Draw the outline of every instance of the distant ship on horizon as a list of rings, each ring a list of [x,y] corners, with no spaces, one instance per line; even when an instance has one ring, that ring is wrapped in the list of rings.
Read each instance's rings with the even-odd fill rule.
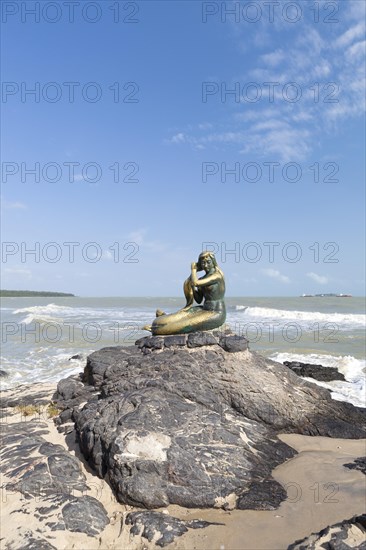
[[[324,293],[320,294],[302,294],[301,297],[352,297],[352,295],[351,294],[347,294],[339,293],[341,294],[331,293]]]

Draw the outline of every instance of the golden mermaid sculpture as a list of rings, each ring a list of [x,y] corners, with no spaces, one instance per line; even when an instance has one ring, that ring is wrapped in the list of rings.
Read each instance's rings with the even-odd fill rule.
[[[225,322],[226,316],[226,312],[224,300],[225,288],[225,283],[224,276],[217,264],[215,256],[212,252],[202,252],[199,257],[197,262],[191,263],[191,274],[184,283],[184,292],[186,299],[186,306],[175,313],[170,314],[166,314],[160,310],[156,310],[156,318],[151,325],[147,325],[143,328],[150,331],[154,335],[169,335],[189,333],[198,331],[211,330],[219,327]],[[197,276],[197,272],[205,270],[205,275],[199,278]],[[203,305],[199,306],[193,306],[195,300],[200,305],[204,299]]]

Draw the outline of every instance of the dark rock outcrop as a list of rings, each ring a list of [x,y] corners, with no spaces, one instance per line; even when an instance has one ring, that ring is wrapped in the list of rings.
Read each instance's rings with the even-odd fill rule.
[[[366,550],[366,513],[327,527],[319,532],[311,535],[290,545],[287,550],[316,550],[320,549],[329,550],[347,550],[349,549]]]
[[[109,521],[104,508],[95,498],[89,496],[85,496],[82,498],[76,499],[72,499],[63,507],[62,512],[63,519],[65,523],[65,528],[71,531],[85,533],[90,536],[95,536],[104,530]]]
[[[366,457],[360,457],[358,458],[353,461],[355,462],[344,464],[344,466],[350,469],[352,469],[360,471],[364,474],[366,475]]]
[[[24,550],[58,550],[55,546],[49,543],[46,539],[38,537],[32,531],[25,533],[25,539],[22,543],[21,547],[17,546],[17,550],[19,549]],[[12,547],[8,546],[5,546],[6,550],[10,550],[11,547],[15,549],[14,544]]]
[[[160,547],[164,547],[174,541],[175,538],[181,536],[188,531],[189,528],[194,529],[204,528],[210,525],[219,525],[218,523],[196,520],[184,521],[172,516],[163,513],[147,511],[129,513],[126,517],[126,524],[132,526],[130,530],[131,534],[140,536],[146,539],[150,542],[155,538],[155,544]]]
[[[227,352],[236,352],[248,350],[248,340],[244,337],[233,334],[228,330],[212,330],[214,331],[196,332],[188,334],[165,336],[150,336],[144,337],[136,341],[136,345],[145,353],[149,350],[154,350],[166,348],[170,348],[174,346],[185,346],[188,348],[196,348],[206,346],[219,346]]]
[[[99,534],[109,523],[109,518],[104,508],[95,498],[84,494],[90,489],[87,484],[78,459],[70,454],[63,446],[54,444],[45,440],[43,436],[48,433],[47,424],[36,420],[2,425],[0,472],[12,480],[2,488],[4,494],[18,492],[24,495],[24,503],[34,500],[37,504],[33,515],[39,519],[41,525],[49,527],[51,531],[58,530],[77,531],[92,536]],[[55,547],[43,539],[36,538],[31,531],[27,540],[22,548],[34,549],[39,548],[50,549]],[[49,521],[57,508],[59,512],[57,522]]]
[[[277,509],[283,500],[286,499],[287,494],[283,487],[273,480],[266,480],[262,482],[256,481],[249,483],[246,492],[241,495],[237,503],[237,508],[244,510],[244,509],[257,510],[272,510]]]
[[[103,349],[89,355],[82,380],[72,377],[59,383],[58,392],[54,398],[58,405],[75,424],[80,446],[84,456],[100,477],[107,475],[117,498],[121,502],[149,509],[174,504],[190,507],[206,507],[272,509],[285,497],[282,487],[270,477],[272,469],[296,453],[275,436],[280,432],[336,437],[357,438],[366,436],[364,411],[349,404],[332,400],[328,390],[315,386],[300,378],[285,366],[250,352],[245,339],[226,332],[211,331],[187,335],[145,337],[136,342],[136,346],[127,347],[117,346]]]
[[[337,368],[333,367],[325,367],[321,365],[315,364],[304,363],[295,361],[285,361],[283,364],[289,368],[298,375],[302,377],[309,377],[317,380],[326,382],[331,381],[338,380],[345,381],[345,378],[343,374],[339,372]]]

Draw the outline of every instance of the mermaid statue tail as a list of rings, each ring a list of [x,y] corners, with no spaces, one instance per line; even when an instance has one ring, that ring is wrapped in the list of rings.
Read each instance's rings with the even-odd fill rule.
[[[186,306],[182,309],[186,309],[192,306],[194,302],[194,292],[191,277],[188,277],[185,281],[183,287],[184,293],[186,300]]]
[[[147,330],[151,331],[153,335],[169,335],[190,333],[198,331],[211,330],[219,327],[225,322],[226,316],[225,307],[218,311],[208,310],[201,306],[195,306],[193,307],[186,307],[174,313],[158,317],[154,320],[151,326],[143,327]]]

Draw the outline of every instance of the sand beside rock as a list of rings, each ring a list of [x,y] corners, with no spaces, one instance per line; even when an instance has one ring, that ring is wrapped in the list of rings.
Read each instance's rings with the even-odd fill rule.
[[[288,497],[276,511],[241,511],[235,510],[228,512],[212,510],[201,511],[200,518],[210,521],[220,521],[225,523],[225,527],[211,526],[199,533],[189,534],[181,538],[175,547],[184,550],[198,549],[227,550],[275,550],[286,549],[291,543],[323,528],[366,511],[365,500],[366,490],[365,477],[362,473],[347,469],[343,465],[366,453],[366,440],[350,440],[303,436],[295,434],[279,436],[282,440],[298,451],[298,455],[273,471],[273,477],[287,489]],[[170,507],[169,512],[178,515],[177,510]],[[197,510],[187,512],[197,518]]]

